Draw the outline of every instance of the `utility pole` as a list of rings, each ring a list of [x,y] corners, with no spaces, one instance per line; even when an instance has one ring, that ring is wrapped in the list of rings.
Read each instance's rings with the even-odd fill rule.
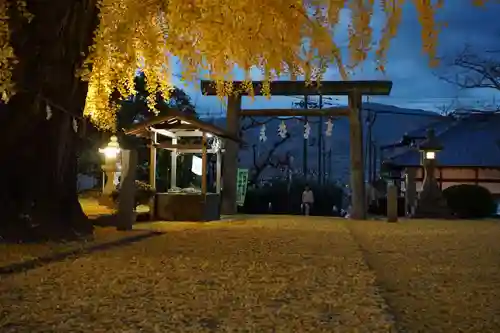
[[[376,143],[372,141],[371,143],[372,145],[372,174],[371,178],[373,182],[374,181],[376,180],[377,168],[377,147]]]
[[[323,135],[322,131],[323,117],[321,116],[319,117],[318,128],[318,184],[321,185],[322,183],[322,145]],[[323,109],[323,97],[320,93],[319,98],[319,109]]]
[[[308,156],[308,140],[304,136],[303,141],[303,167],[304,177],[307,182],[308,174],[308,160],[307,162]],[[304,108],[308,110],[308,106],[309,100],[307,94],[304,97]],[[308,117],[306,116],[304,117],[305,121],[305,124],[309,123],[308,122]]]
[[[322,166],[323,174],[324,172],[323,179],[323,184],[327,184],[329,180],[329,174],[327,166],[327,157],[328,157],[327,153],[325,149],[325,144],[323,147]]]
[[[328,177],[330,182],[332,179],[332,150],[330,147],[328,154],[328,172],[329,176]]]

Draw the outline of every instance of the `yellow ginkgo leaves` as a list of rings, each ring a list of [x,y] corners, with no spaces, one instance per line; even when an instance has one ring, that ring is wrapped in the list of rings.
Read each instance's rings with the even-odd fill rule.
[[[246,70],[248,80],[250,69],[255,66],[263,72],[265,80],[269,81],[286,72],[292,77],[305,74],[307,80],[320,80],[328,65],[336,65],[342,78],[347,79],[347,69],[353,69],[367,59],[367,55],[374,47],[379,69],[384,70],[387,51],[402,19],[402,9],[406,0],[183,0],[99,0],[100,20],[90,54],[84,66],[83,78],[89,81],[89,89],[84,112],[100,129],[114,130],[115,124],[116,106],[109,102],[111,94],[117,90],[123,97],[134,94],[134,77],[138,69],[145,72],[149,94],[148,104],[153,111],[158,96],[168,99],[169,92],[172,88],[171,72],[173,67],[172,56],[176,57],[182,65],[184,78],[195,79],[200,70],[208,72],[211,79],[220,82],[217,86],[220,97],[234,92],[232,86],[221,82],[231,81],[235,66]],[[9,40],[7,4],[3,1],[0,5],[0,93],[5,102],[14,91],[11,74],[15,59]],[[443,1],[412,0],[417,10],[422,29],[422,47],[431,60],[435,58],[438,33],[434,14]],[[335,29],[338,25],[343,9],[349,9],[351,20],[348,30],[349,42],[349,60],[343,59],[334,39]],[[380,40],[374,43],[372,27],[373,13],[380,7],[385,14],[386,23]],[[19,1],[18,10],[25,11],[25,6]]]

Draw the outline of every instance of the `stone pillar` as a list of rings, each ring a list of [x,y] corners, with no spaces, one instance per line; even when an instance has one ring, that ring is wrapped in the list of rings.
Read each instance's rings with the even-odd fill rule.
[[[237,196],[237,177],[238,159],[239,143],[227,139],[225,147],[223,171],[222,207],[222,214],[229,215],[237,213],[236,194]],[[227,115],[226,113],[227,132],[235,137],[239,137],[240,124],[239,121],[241,105],[241,96],[228,96]]]
[[[398,220],[398,189],[394,181],[395,180],[389,180],[387,184],[387,221],[390,222],[397,222]]]
[[[115,203],[112,197],[112,193],[117,189],[114,183],[115,174],[117,170],[116,162],[116,158],[110,158],[106,157],[106,163],[102,167],[105,177],[105,184],[103,188],[101,196],[99,197],[98,204],[112,208],[115,208]],[[122,180],[123,178],[123,172],[122,174]]]
[[[136,217],[135,214],[135,181],[137,162],[138,162],[137,151],[133,150],[124,150],[122,153],[122,180],[119,198],[118,213],[118,219],[117,230],[131,230]]]
[[[352,219],[358,219],[362,220],[366,219],[365,194],[364,172],[363,153],[363,142],[361,114],[362,95],[356,91],[349,94],[349,105],[350,113],[349,117],[350,133],[350,160],[351,168],[350,172],[351,194],[351,205],[352,209],[350,214]]]
[[[117,171],[116,165],[116,161],[114,160],[113,159],[114,163],[107,163],[102,166],[102,170],[104,171],[106,178],[105,186],[104,186],[102,194],[104,196],[110,196],[115,189],[114,180],[116,169]]]

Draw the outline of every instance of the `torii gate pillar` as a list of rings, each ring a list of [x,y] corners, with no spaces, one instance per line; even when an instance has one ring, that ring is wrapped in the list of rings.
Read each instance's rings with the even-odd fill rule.
[[[365,176],[363,158],[363,140],[361,114],[362,96],[357,90],[348,95],[349,107],[350,111],[349,116],[350,138],[350,164],[351,168],[350,173],[351,199],[351,210],[350,215],[352,219],[366,219]]]
[[[225,151],[223,157],[223,171],[222,175],[223,179],[222,190],[222,202],[221,213],[225,215],[237,214],[237,205],[236,201],[237,191],[237,176],[238,160],[239,144],[231,140],[227,140],[225,144]],[[228,97],[226,121],[227,125],[227,132],[237,138],[239,138],[240,121],[241,99],[240,95],[232,95]]]

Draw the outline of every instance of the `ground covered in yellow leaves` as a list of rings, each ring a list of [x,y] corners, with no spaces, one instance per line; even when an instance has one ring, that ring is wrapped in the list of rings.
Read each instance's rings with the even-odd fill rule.
[[[360,222],[349,225],[356,241],[362,245],[365,251],[367,261],[376,273],[383,293],[400,326],[407,332],[482,332],[500,333],[500,220],[494,221],[411,221],[394,224],[390,223]]]
[[[149,226],[165,233],[136,243],[51,264],[20,274],[0,276],[0,332],[368,332],[396,332],[391,314],[395,314],[398,326],[406,332],[500,332],[498,288],[500,284],[500,226],[491,222],[450,222],[431,221],[390,224],[382,222],[361,222],[324,218],[284,217],[261,217],[240,221],[199,224],[191,223],[166,223]]]
[[[149,232],[142,230],[136,230],[129,232],[117,231],[115,227],[96,227],[94,231],[93,237],[84,240],[64,242],[31,243],[27,244],[0,243],[0,269],[7,266],[40,258],[50,256],[64,252],[86,249],[103,244],[120,241],[128,238],[146,234]]]
[[[0,332],[140,332],[236,332],[352,332],[356,328],[361,332],[389,332],[391,323],[385,314],[382,301],[377,295],[374,286],[375,276],[364,263],[361,253],[343,224],[325,219],[319,221],[300,219],[253,219],[246,223],[233,223],[209,224],[199,228],[184,224],[182,228],[175,226],[163,235],[145,241],[68,261],[48,265],[21,275],[2,277],[0,282]]]
[[[79,201],[85,214],[90,217],[94,217],[102,215],[108,215],[116,213],[115,209],[101,205],[99,203],[97,198],[89,197],[80,197]],[[142,212],[148,212],[149,208],[143,205],[137,206],[137,212],[141,213]]]

